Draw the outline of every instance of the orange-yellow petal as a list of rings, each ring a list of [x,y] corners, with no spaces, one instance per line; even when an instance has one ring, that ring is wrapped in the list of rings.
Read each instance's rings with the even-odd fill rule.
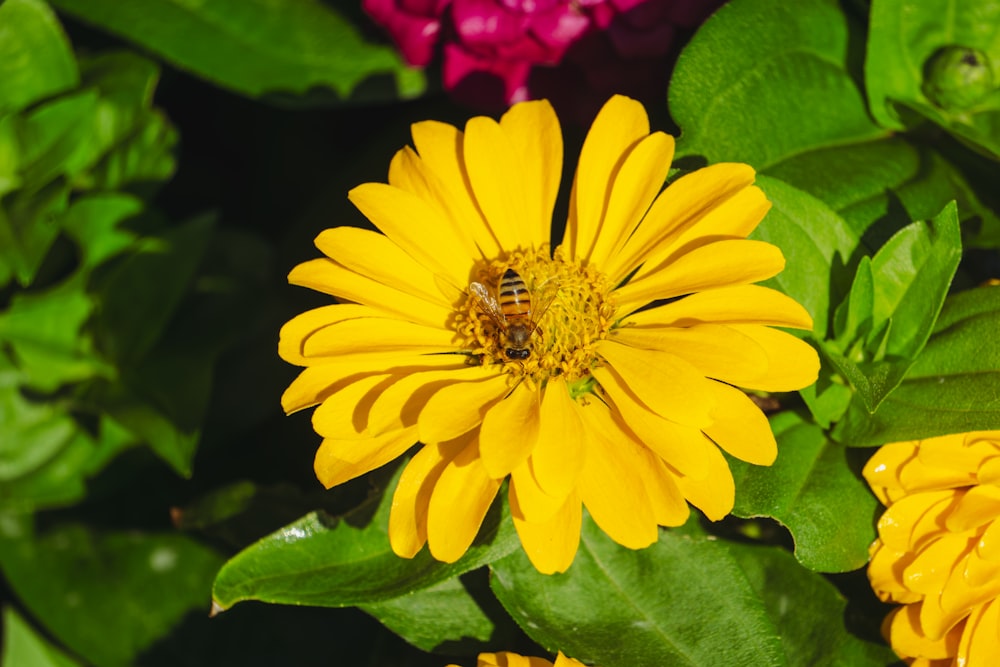
[[[702,246],[668,261],[641,277],[633,279],[615,292],[619,301],[619,312],[628,313],[648,303],[661,299],[667,299],[705,290],[752,283],[774,276],[784,268],[785,260],[779,248],[771,244],[760,241],[737,239],[724,239]]]
[[[1000,601],[994,599],[974,610],[967,621],[957,653],[957,658],[956,662],[973,667],[977,665],[987,665],[995,662],[1000,654]]]
[[[691,294],[670,303],[631,314],[625,321],[636,326],[658,326],[687,327],[702,323],[731,324],[745,323],[805,329],[812,329],[812,319],[807,311],[795,300],[776,290],[756,285],[737,285]]]
[[[511,470],[525,462],[537,443],[539,432],[539,396],[537,391],[524,383],[520,383],[504,398],[490,407],[483,418],[480,430],[480,455],[483,466],[491,477],[499,479],[509,474]]]
[[[327,489],[343,483],[384,465],[402,455],[416,443],[416,428],[410,428],[365,439],[337,440],[328,438],[324,439],[317,452],[314,462],[314,468],[317,478]]]
[[[461,381],[455,381],[438,389],[426,402],[418,417],[420,440],[424,442],[437,442],[450,440],[470,431],[481,423],[488,409],[508,392],[507,378],[502,375],[497,375],[495,370],[482,367],[469,367]]]
[[[470,439],[466,438],[446,443],[426,445],[417,452],[404,469],[393,496],[389,521],[389,540],[394,553],[404,558],[413,558],[427,541],[427,510],[434,487],[445,467],[468,443]]]
[[[958,648],[964,624],[952,629],[947,635],[937,638],[932,638],[927,635],[920,624],[920,603],[907,605],[893,612],[887,621],[889,630],[888,637],[891,646],[900,656],[921,656],[932,659],[940,659],[954,656]]]
[[[566,237],[566,244],[574,258],[583,259],[589,256],[601,228],[601,224],[614,180],[626,152],[650,132],[648,117],[641,103],[623,96],[617,95],[608,100],[599,112],[591,126],[582,148],[570,198],[570,217]]]
[[[786,332],[768,327],[750,324],[734,324],[729,326],[746,336],[754,340],[768,356],[768,369],[765,375],[753,382],[746,388],[775,392],[799,390],[813,384],[817,378],[820,364],[816,350],[806,342]]]
[[[478,440],[473,440],[453,459],[445,467],[434,486],[427,511],[427,539],[431,554],[435,559],[448,563],[456,562],[471,545],[500,486],[501,480],[491,479],[480,462]]]
[[[771,465],[777,457],[777,445],[768,420],[759,408],[743,392],[728,385],[716,382],[712,385],[715,396],[715,407],[712,412],[713,422],[703,430],[720,447],[732,456],[756,465]]]
[[[510,490],[509,494],[512,511],[519,519],[538,523],[547,521],[561,508],[565,501],[565,496],[559,498],[548,495],[539,485],[526,462],[513,470],[510,477]]]
[[[552,574],[566,571],[572,563],[579,545],[582,516],[582,508],[580,500],[575,493],[571,493],[552,516],[547,520],[539,522],[531,522],[519,517],[521,512],[514,510],[517,506],[513,494],[511,498],[513,521],[526,554],[537,570],[543,574]]]
[[[643,350],[618,343],[613,340],[604,340],[597,347],[598,354],[609,364],[610,371],[621,379],[621,383],[629,388],[645,405],[658,414],[678,423],[694,426],[701,426],[711,422],[709,415],[714,403],[714,397],[708,380],[685,360],[665,351]],[[603,384],[608,377],[600,368],[594,369],[594,376]]]
[[[608,409],[597,402],[593,402],[580,412],[587,434],[587,455],[578,487],[581,499],[594,520],[609,537],[624,546],[635,549],[647,547],[658,538],[657,524],[646,495],[641,469],[646,463],[638,450],[640,446],[616,426]]]
[[[375,400],[393,380],[393,376],[386,374],[378,374],[363,377],[347,385],[326,398],[314,412],[312,418],[313,429],[324,438],[341,439],[356,439],[379,435],[368,431],[369,412]]]
[[[545,388],[540,407],[540,421],[537,442],[529,460],[529,466],[540,488],[554,498],[564,498],[575,486],[583,466],[586,449],[584,443],[585,435],[576,403],[571,397],[564,379],[556,377],[550,380]]]
[[[706,457],[709,471],[705,479],[695,479],[681,475],[677,476],[676,481],[684,496],[689,502],[697,507],[712,521],[719,521],[731,512],[735,498],[735,484],[727,462],[717,448],[713,448],[711,456]]]

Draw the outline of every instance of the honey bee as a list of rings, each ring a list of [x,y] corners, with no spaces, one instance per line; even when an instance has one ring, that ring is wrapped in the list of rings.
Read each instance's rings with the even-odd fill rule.
[[[505,355],[509,360],[526,360],[530,355],[529,344],[532,336],[538,328],[540,320],[555,297],[555,290],[546,295],[532,307],[532,296],[520,275],[513,268],[508,268],[502,277],[494,296],[486,286],[478,282],[471,283],[469,288],[481,312],[488,316],[496,328],[499,343],[502,335],[506,344]]]

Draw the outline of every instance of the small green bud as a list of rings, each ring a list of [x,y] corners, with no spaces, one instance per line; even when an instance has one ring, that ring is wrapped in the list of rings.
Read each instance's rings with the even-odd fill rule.
[[[942,109],[958,111],[968,109],[981,101],[994,90],[993,74],[986,54],[975,48],[953,45],[940,48],[925,62],[922,92],[936,106]]]

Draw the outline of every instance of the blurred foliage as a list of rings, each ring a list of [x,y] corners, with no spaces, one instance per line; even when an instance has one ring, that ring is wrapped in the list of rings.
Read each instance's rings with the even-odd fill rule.
[[[704,24],[677,59],[666,108],[650,110],[657,126],[678,125],[678,168],[734,159],[753,165],[774,208],[754,236],[781,246],[789,267],[768,283],[805,304],[816,325],[805,337],[821,351],[819,382],[800,394],[769,397],[780,409],[771,419],[782,455],[766,469],[731,461],[737,485],[735,515],[748,521],[709,524],[698,517],[637,553],[614,545],[585,518],[580,553],[568,573],[547,578],[534,571],[518,547],[505,505],[496,504],[469,555],[453,565],[393,557],[385,536],[393,469],[324,493],[310,475],[316,440],[305,416],[282,417],[277,399],[293,373],[275,358],[277,328],[293,315],[322,301],[284,286],[284,272],[313,253],[310,240],[325,226],[368,224],[345,200],[357,183],[384,180],[391,153],[409,141],[408,124],[427,118],[461,123],[471,113],[425,91],[424,73],[406,68],[353,4],[310,0],[148,0],[1,0],[0,5],[0,565],[4,578],[2,667],[247,664],[469,665],[478,650],[558,651],[604,666],[662,664],[885,665],[894,658],[877,639],[878,602],[823,575],[863,567],[879,506],[858,475],[872,445],[948,432],[1000,428],[1000,287],[982,284],[1000,276],[1000,125],[1000,45],[995,32],[1000,6],[990,0],[935,1],[732,0]],[[869,628],[861,632],[844,622],[860,606]],[[566,126],[572,147],[580,131]]]

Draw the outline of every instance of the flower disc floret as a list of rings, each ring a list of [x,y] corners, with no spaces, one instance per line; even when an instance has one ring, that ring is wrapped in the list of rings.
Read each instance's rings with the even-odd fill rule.
[[[305,367],[281,399],[287,412],[315,406],[312,425],[323,438],[314,463],[318,479],[329,488],[395,460],[420,443],[403,470],[393,497],[388,536],[396,554],[411,558],[426,545],[434,558],[451,563],[466,553],[505,480],[513,522],[527,555],[541,572],[564,571],[572,563],[579,541],[583,507],[612,540],[633,549],[654,543],[661,527],[684,524],[691,503],[715,521],[733,509],[734,482],[723,452],[754,464],[770,465],[778,452],[767,419],[740,388],[771,392],[797,390],[815,381],[819,359],[809,344],[775,327],[812,329],[812,318],[793,298],[754,283],[781,272],[785,257],[772,244],[746,239],[770,208],[748,165],[718,164],[687,174],[662,188],[673,154],[673,137],[650,130],[645,110],[636,101],[616,95],[602,108],[584,142],[570,196],[566,235],[550,254],[552,216],[562,171],[562,140],[558,122],[548,102],[518,103],[499,119],[473,117],[463,129],[429,121],[413,125],[414,148],[401,149],[390,164],[388,183],[365,183],[351,191],[350,199],[382,233],[344,227],[322,231],[316,243],[325,256],[295,267],[289,281],[334,295],[343,301],[301,314],[283,327],[278,350],[287,361]],[[502,301],[495,291],[512,271],[509,293],[532,304],[484,309],[483,298]]]

